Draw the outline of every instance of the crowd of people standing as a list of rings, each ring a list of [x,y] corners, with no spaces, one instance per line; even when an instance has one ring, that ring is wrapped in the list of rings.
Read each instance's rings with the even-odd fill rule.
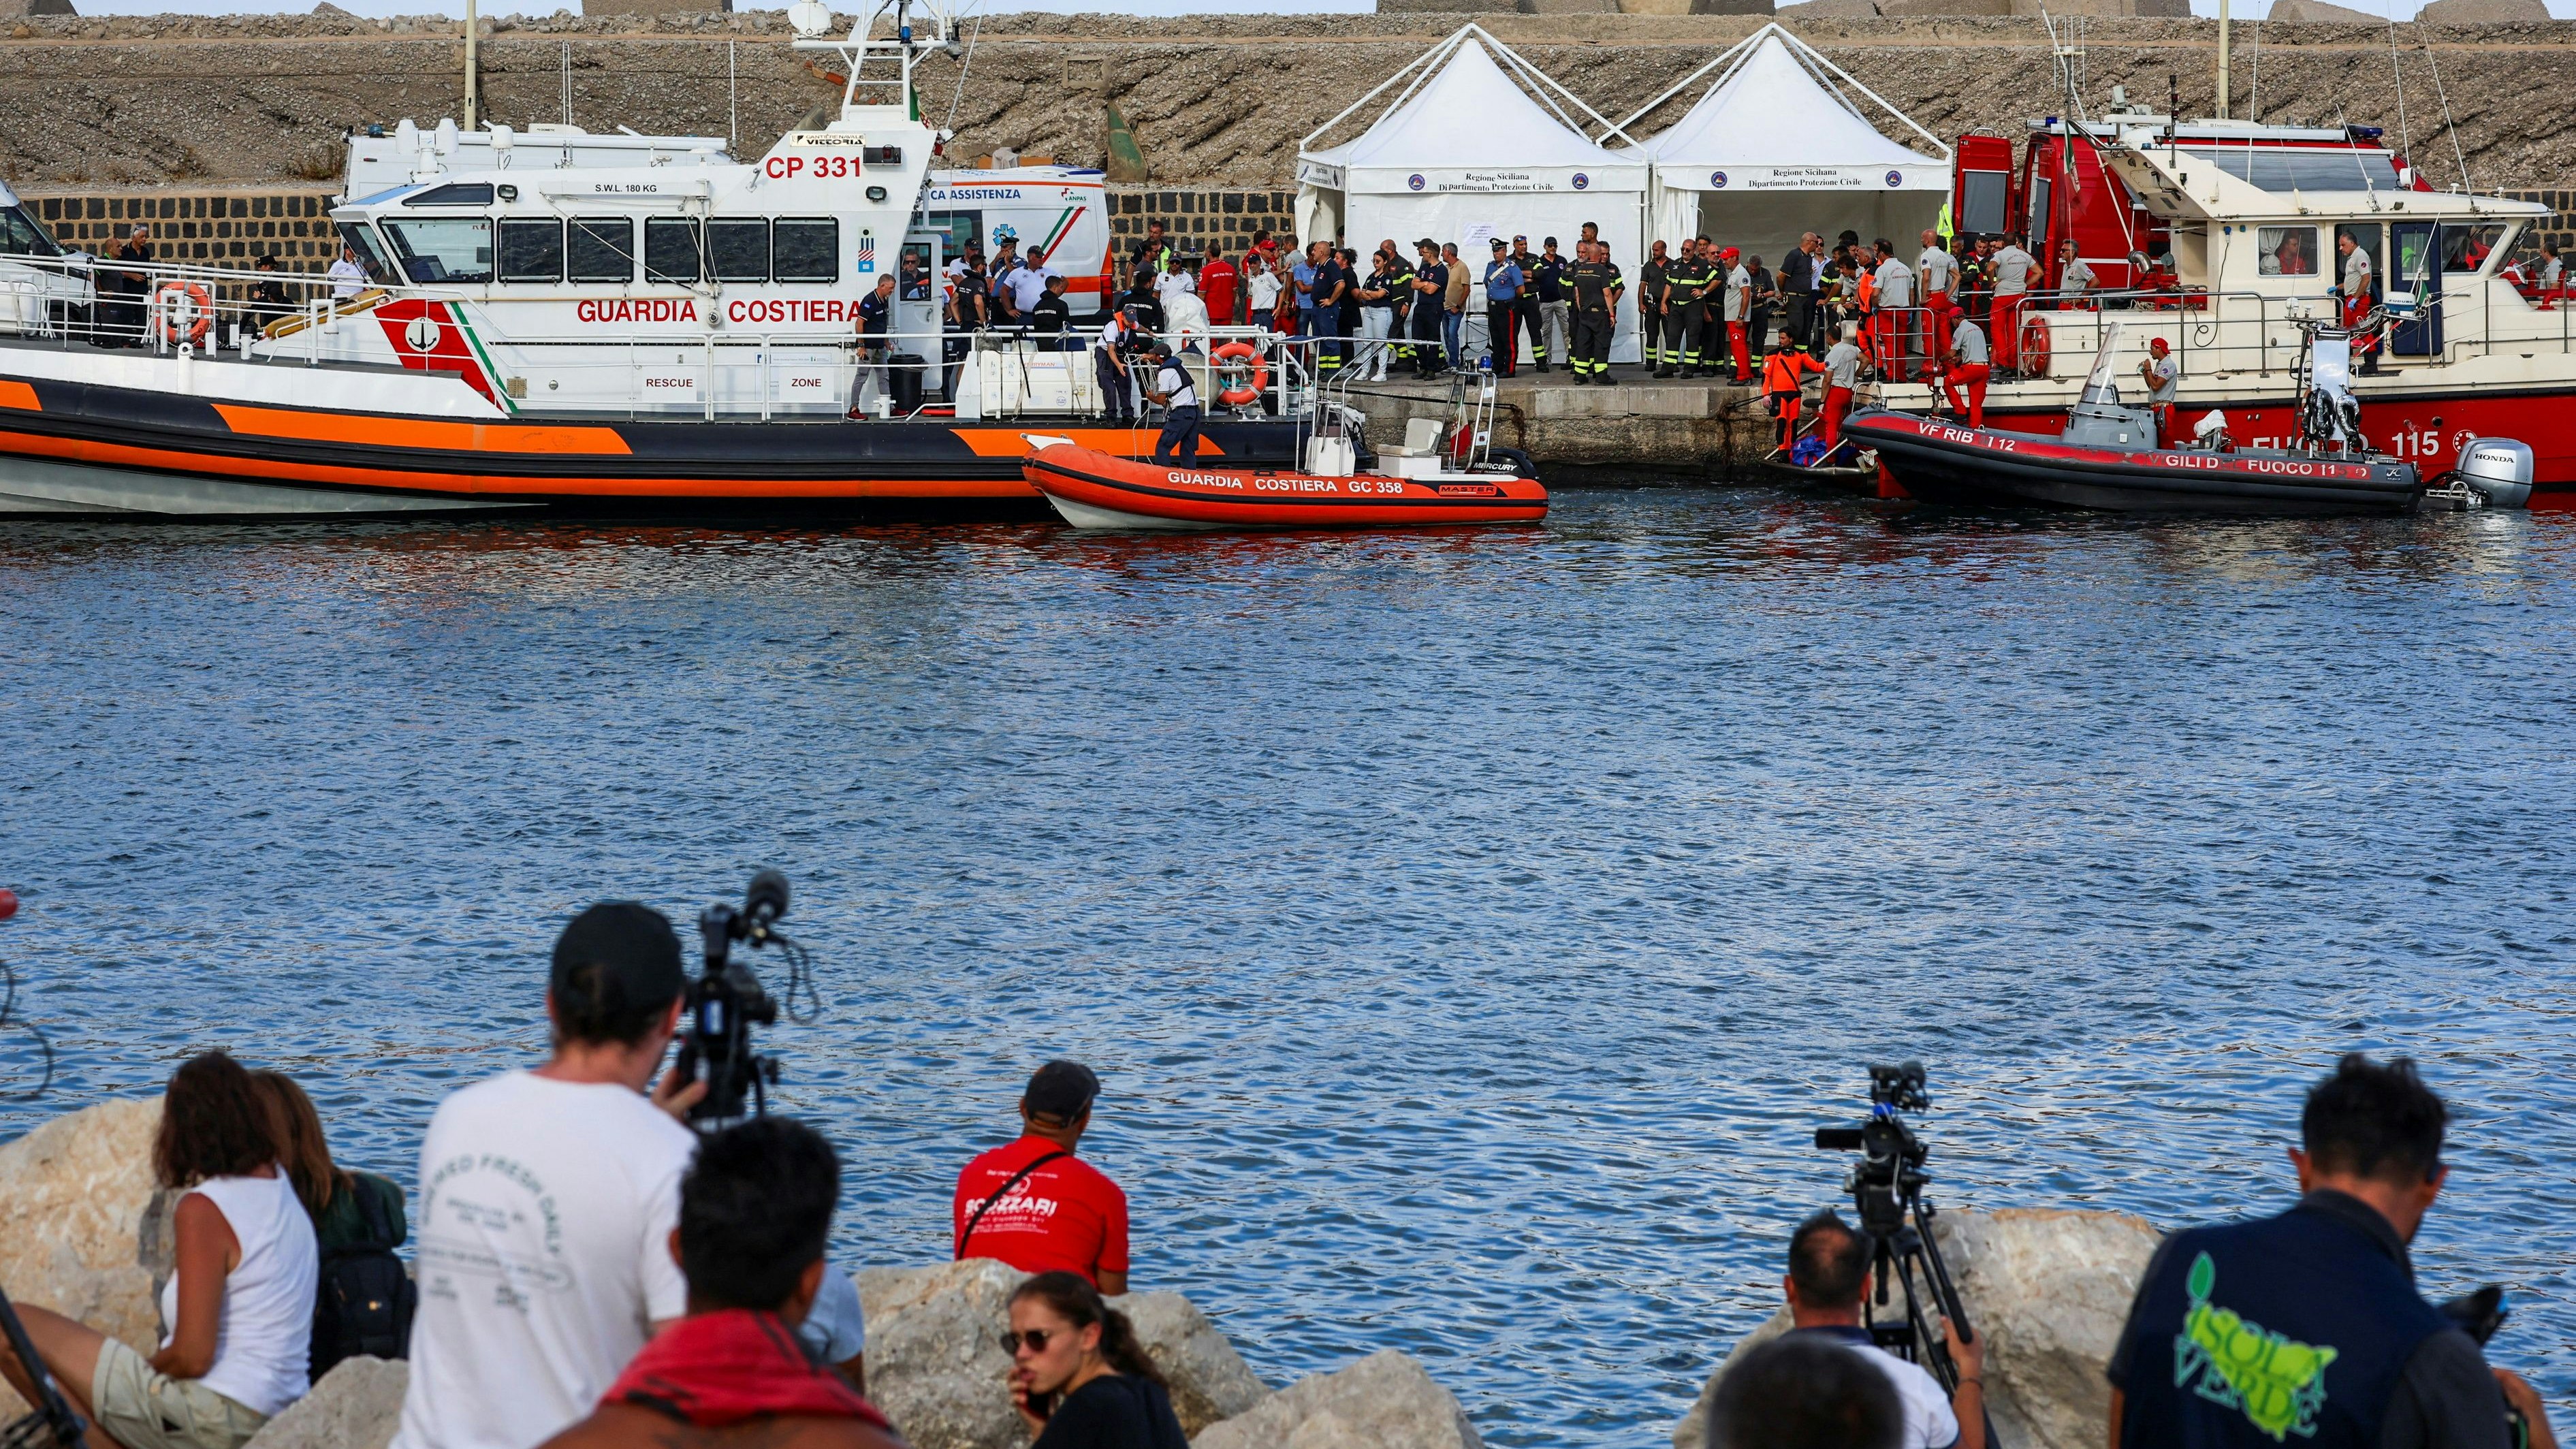
[[[1798,435],[1806,380],[1821,375],[1826,383],[1821,428],[1830,447],[1839,417],[1864,379],[1924,381],[1942,389],[1956,414],[1980,422],[1989,380],[2018,366],[2026,317],[2050,270],[2015,236],[1951,236],[1926,228],[1912,247],[1846,230],[1831,243],[1809,231],[1775,263],[1705,237],[1655,243],[1631,275],[1589,222],[1568,247],[1553,236],[1492,237],[1472,260],[1455,240],[1382,238],[1365,257],[1353,246],[1260,231],[1239,256],[1210,241],[1196,254],[1175,243],[1157,220],[1122,260],[1108,319],[1093,339],[1104,389],[1126,396],[1135,356],[1148,341],[1201,326],[1260,328],[1310,344],[1319,375],[1369,381],[1487,369],[1500,376],[1564,369],[1579,386],[1619,381],[1609,357],[1624,302],[1633,302],[1641,359],[1627,379],[1707,379],[1762,390],[1786,440]],[[986,269],[976,257],[967,268],[984,294],[952,304],[958,323],[1015,316],[1001,261]],[[2068,247],[2045,302],[2058,308],[2100,305],[2093,273]],[[1036,330],[1054,336],[1066,327],[1045,318]]]

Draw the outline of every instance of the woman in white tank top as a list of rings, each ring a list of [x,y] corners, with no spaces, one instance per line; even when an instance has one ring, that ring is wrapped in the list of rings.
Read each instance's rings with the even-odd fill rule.
[[[150,1357],[75,1320],[33,1305],[18,1306],[32,1344],[57,1387],[92,1424],[92,1449],[237,1449],[270,1417],[306,1393],[309,1339],[318,1277],[318,1254],[312,1225],[280,1164],[271,1116],[246,1071],[224,1053],[210,1051],[183,1064],[171,1079],[154,1153],[155,1175],[165,1189],[184,1192],[175,1209],[176,1269],[159,1298],[167,1337]],[[0,1342],[0,1370],[25,1396],[33,1387],[24,1369]]]

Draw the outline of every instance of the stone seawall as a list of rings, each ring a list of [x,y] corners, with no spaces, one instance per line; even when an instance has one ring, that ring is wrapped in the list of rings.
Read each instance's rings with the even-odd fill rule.
[[[321,181],[335,175],[342,127],[457,111],[463,48],[455,22],[316,16],[21,18],[0,42],[0,175],[29,188]],[[1003,14],[981,20],[968,74],[935,57],[922,70],[925,112],[959,132],[950,153],[975,157],[1001,147],[1092,165],[1105,156],[1105,106],[1116,105],[1139,137],[1153,186],[1275,191],[1291,187],[1298,140],[1458,23],[1452,15],[1111,17]],[[2437,183],[2453,184],[2459,170],[2441,120],[2447,100],[2471,181],[2480,189],[2576,186],[2576,119],[2558,101],[2576,59],[2576,22],[2401,27],[2394,61],[2386,27],[2292,23],[2237,30],[2234,96],[2239,115],[2258,97],[2265,118],[2398,125],[2398,73],[2417,158]],[[730,134],[751,150],[839,96],[828,70],[787,49],[784,19],[776,13],[487,20],[481,53],[486,115],[513,123],[559,120],[568,66],[574,121],[599,129]],[[2034,18],[1799,18],[1793,7],[1783,18],[1839,65],[1943,138],[2057,109],[2048,36]],[[1480,22],[1615,120],[1764,22],[1744,15],[1481,15]],[[2114,83],[2160,103],[2172,77],[2190,113],[2212,100],[2216,26],[2188,19],[2094,19],[2085,26],[2087,96],[2098,109]]]
[[[2100,1374],[2157,1233],[2142,1220],[2112,1212],[1944,1212],[1937,1232],[1972,1320],[1987,1337],[1993,1411],[2011,1443],[2041,1449],[2079,1449],[2096,1441],[2109,1389]],[[149,1160],[162,1105],[156,1100],[114,1101],[64,1115],[0,1149],[0,1285],[13,1299],[72,1315],[141,1350],[160,1340],[157,1287],[170,1271],[169,1195],[155,1188]],[[1407,1354],[1384,1348],[1280,1387],[1264,1380],[1227,1339],[1222,1323],[1174,1292],[1137,1292],[1111,1301],[1130,1317],[1144,1351],[1170,1385],[1173,1407],[1196,1449],[1482,1449],[1483,1439],[1452,1393]],[[1026,1276],[993,1261],[871,1267],[855,1275],[866,1321],[869,1394],[917,1449],[1019,1449],[1028,1439],[1005,1386],[1010,1361],[998,1346],[1011,1292]],[[344,1361],[252,1438],[247,1449],[385,1449],[407,1386],[407,1365],[364,1357]],[[1754,1343],[1786,1327],[1777,1317],[1770,1324],[1674,1324],[1675,1341],[1720,1347],[1737,1334]],[[1673,1438],[1678,1449],[1695,1449],[1722,1360]],[[1720,1355],[1692,1349],[1683,1358],[1694,1377]],[[1551,1421],[1581,1405],[1547,1405]],[[0,1387],[0,1409],[15,1410],[15,1398]]]

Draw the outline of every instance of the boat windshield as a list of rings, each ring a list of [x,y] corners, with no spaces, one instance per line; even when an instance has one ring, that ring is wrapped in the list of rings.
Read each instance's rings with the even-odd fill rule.
[[[2123,332],[2123,323],[2118,320],[2109,320],[2104,323],[2101,345],[2091,366],[2081,398],[2082,402],[2116,404],[2120,401],[2115,361]]]
[[[62,256],[62,250],[41,224],[21,207],[12,206],[0,210],[0,253],[50,258]]]

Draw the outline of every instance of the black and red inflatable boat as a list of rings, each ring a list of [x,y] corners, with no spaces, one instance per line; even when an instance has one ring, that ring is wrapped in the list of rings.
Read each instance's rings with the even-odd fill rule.
[[[1877,452],[1882,469],[1913,498],[1925,503],[2143,512],[2281,515],[2415,512],[2427,485],[2414,464],[2364,454],[2320,455],[2278,450],[2163,449],[2152,446],[2151,430],[2126,446],[2010,432],[1885,410],[1870,410],[1847,417],[1842,432]]]

